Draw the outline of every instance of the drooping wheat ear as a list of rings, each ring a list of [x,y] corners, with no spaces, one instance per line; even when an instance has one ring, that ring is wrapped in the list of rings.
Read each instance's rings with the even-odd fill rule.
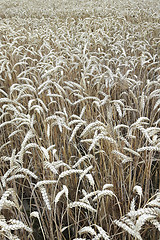
[[[25,147],[27,142],[30,138],[34,137],[34,135],[32,131],[33,130],[29,130],[26,135],[21,145],[21,148],[19,156],[19,161],[23,166],[23,156],[25,151]]]
[[[44,201],[49,211],[50,209],[51,211],[51,207],[50,202],[48,197],[47,192],[45,188],[46,187],[40,186],[39,188],[42,195]]]
[[[115,126],[114,129],[115,130],[117,131],[118,130],[121,128],[124,128],[129,129],[129,126],[124,124],[119,124]]]
[[[160,147],[158,146],[145,146],[147,147],[138,148],[137,150],[138,152],[149,151],[155,151],[160,152]]]
[[[1,217],[0,221],[1,233],[2,235],[5,234],[5,236],[9,239],[13,240],[13,235],[11,233],[10,229],[8,229],[8,225],[6,221],[6,219]]]
[[[134,229],[133,229],[126,224],[121,221],[117,220],[115,220],[114,223],[118,226],[122,228],[130,234],[135,237],[139,240],[143,240],[139,232],[135,232]]]
[[[84,123],[86,122],[79,118],[81,117],[78,116],[73,114],[70,118],[74,118],[72,117],[77,118],[72,120],[68,123],[68,125],[69,127],[75,124]]]
[[[160,208],[160,200],[154,199],[156,200],[153,200],[148,203],[147,202],[147,206]]]
[[[135,210],[135,198],[133,198],[130,205],[130,211],[134,212]]]
[[[81,111],[80,116],[80,120],[82,118],[86,110],[86,106],[84,106]]]
[[[84,198],[82,199],[78,199],[81,201],[86,203],[90,205],[90,203],[88,199],[86,198],[85,200],[86,195],[87,197],[87,192],[83,189],[82,188],[82,193],[84,196]]]
[[[33,212],[31,212],[30,215],[31,218],[34,217],[38,219],[41,218],[39,216],[39,212],[35,211]]]
[[[160,233],[160,222],[156,219],[150,219],[150,221],[159,231]]]
[[[133,192],[136,192],[141,198],[142,194],[142,187],[137,185],[133,188]]]
[[[87,201],[89,204],[88,199],[91,198],[101,192],[100,190],[96,190],[96,191],[88,193],[89,194],[85,194],[85,198],[84,196],[81,200],[80,198],[80,201],[85,202]]]
[[[34,143],[30,143],[26,145],[24,149],[25,153],[28,149],[32,148],[36,148],[40,150],[41,150],[41,149],[38,144]]]
[[[75,136],[77,132],[80,128],[81,126],[85,124],[85,121],[81,121],[83,122],[79,122],[74,129],[69,140],[69,142],[71,142]]]
[[[151,122],[150,121],[149,118],[145,117],[140,117],[136,120],[137,121],[133,123],[130,127],[132,130],[132,128],[136,128],[137,126],[141,126],[142,124],[147,125],[149,124],[145,121]]]
[[[95,185],[95,182],[93,177],[92,174],[87,174],[85,175],[89,182],[92,187],[96,186]]]
[[[11,141],[6,142],[5,144],[1,145],[0,149],[0,153],[3,149],[4,148],[6,148],[8,144],[9,146],[11,143]]]
[[[113,184],[104,184],[103,186],[103,190],[105,190],[109,188],[113,188]]]
[[[85,175],[86,177],[86,175],[93,167],[94,166],[90,166],[84,170],[80,175],[79,180],[80,182],[82,180]]]
[[[59,201],[60,198],[64,193],[68,201],[68,188],[64,185],[63,184],[63,189],[59,192],[58,193],[55,198],[54,203],[55,201],[55,206]]]
[[[14,202],[9,200],[5,200],[3,203],[3,205],[2,209],[10,209],[11,211],[12,207],[19,209],[19,206]]]
[[[23,173],[30,176],[31,177],[35,179],[38,179],[38,175],[37,177],[36,174],[35,174],[31,171],[29,169],[23,168],[18,168],[18,170],[17,168],[15,172],[18,173],[16,172],[21,173],[22,172]]]
[[[122,118],[123,114],[122,116],[122,112],[121,109],[120,104],[119,104],[115,102],[114,104],[117,111],[119,115],[119,118]]]
[[[94,197],[93,201],[97,201],[99,199],[104,196],[110,196],[111,197],[116,195],[110,190],[103,190],[101,191],[97,194],[98,195]]]
[[[93,140],[91,145],[90,146],[88,151],[90,152],[95,146],[98,142],[98,141],[102,139],[102,140],[106,140],[108,142],[112,144],[115,144],[116,146],[116,141],[112,138],[104,135],[104,134],[101,133],[97,135]]]
[[[13,149],[12,154],[10,160],[10,168],[12,168],[15,164],[16,166],[16,149]]]
[[[6,121],[0,124],[0,128],[7,126],[8,124],[12,124],[13,120],[9,120],[11,121]]]
[[[86,155],[80,158],[72,167],[72,168],[76,168],[77,167],[84,161],[88,159],[94,158],[95,157],[91,154],[86,154]]]
[[[89,205],[83,202],[76,201],[74,202],[69,204],[68,207],[69,208],[73,208],[78,207],[86,209],[89,211],[93,212],[91,213],[95,213],[98,211],[92,207],[90,206],[92,205]]]
[[[14,219],[10,219],[8,222],[9,224],[8,225],[8,229],[11,230],[16,230],[23,229],[31,233],[32,233],[32,229],[30,228],[22,222],[18,220]]]
[[[47,161],[44,161],[43,164],[45,169],[50,169],[53,174],[58,174],[58,172],[54,166],[54,163],[51,163]]]
[[[55,168],[57,169],[61,167],[66,167],[67,169],[71,169],[71,167],[66,163],[60,160],[56,160],[58,161],[52,162]]]
[[[43,236],[44,240],[46,239],[42,225],[40,218],[39,212],[35,211],[33,212],[31,212],[30,217],[30,218],[34,217],[38,219],[40,226]]]
[[[108,234],[107,234],[103,228],[95,224],[94,223],[94,227],[95,225],[98,230],[100,234],[100,238],[101,237],[105,240],[110,240],[110,238]]]
[[[134,210],[127,213],[127,216],[131,218],[135,218],[140,216],[144,214],[159,216],[160,214],[160,209],[156,207],[152,208],[148,207],[144,208],[141,208],[136,210],[136,211]]]
[[[102,238],[102,236],[99,232],[97,235],[92,238],[92,240],[101,240]]]
[[[8,206],[13,205],[14,205],[14,203],[15,202],[17,205],[18,206],[17,202],[14,189],[10,188],[11,189],[6,190],[3,194],[0,200],[0,212],[6,204],[7,203],[10,205]],[[12,195],[14,201],[13,203],[11,203],[12,202],[6,199],[11,195]]]
[[[25,175],[21,174],[17,174],[15,175],[14,175],[6,179],[6,182],[10,182],[16,179],[25,178]]]
[[[44,158],[48,160],[49,162],[49,157],[48,150],[42,146],[40,148],[44,156]]]
[[[7,170],[5,174],[1,177],[1,179],[3,187],[6,187],[6,180],[11,173],[16,169],[16,166],[13,166],[13,167]]]
[[[87,126],[86,127],[82,133],[81,133],[80,137],[84,137],[89,133],[92,131],[94,131],[94,128],[97,127],[103,127],[103,129],[106,129],[107,126],[103,123],[97,120],[96,121],[91,123]]]
[[[131,157],[129,157],[122,153],[117,150],[113,150],[112,153],[113,154],[117,156],[118,158],[122,160],[122,163],[126,163],[132,161],[133,161]]]
[[[142,227],[145,223],[147,221],[153,220],[155,217],[154,215],[148,214],[143,214],[140,216],[139,217],[136,222],[136,224],[134,228],[135,233],[136,232],[139,232],[140,231]]]
[[[88,97],[85,97],[81,96],[81,99],[78,100],[73,103],[71,103],[71,105],[75,106],[73,105],[78,105],[78,104],[83,102],[87,100],[94,100],[99,102],[99,99],[98,98],[93,96],[92,98],[92,96]],[[79,97],[80,97],[80,96],[79,95]]]
[[[128,152],[129,152],[134,155],[138,157],[140,157],[140,154],[132,149],[130,148],[124,147],[123,149]]]
[[[53,184],[58,182],[55,180],[45,180],[37,182],[35,186],[34,187],[33,192],[38,186],[38,188],[42,186],[42,185]]]
[[[66,177],[66,176],[76,173],[74,174],[79,173],[79,174],[83,173],[83,170],[69,169],[71,170],[67,170],[63,172],[59,175],[59,179],[62,178]]]
[[[23,173],[27,174],[32,177],[36,179],[38,178],[34,173],[27,169],[23,168],[19,168],[14,170],[14,175],[6,179],[6,180],[4,183],[4,179],[2,179],[3,185],[4,185],[5,182],[10,182],[11,181],[15,179],[21,178],[25,178],[25,175],[24,174],[15,174],[19,172],[20,173],[22,172]]]
[[[87,226],[82,228],[77,232],[80,234],[80,235],[86,233],[88,233],[93,236],[96,236],[97,234],[93,228],[89,226]]]

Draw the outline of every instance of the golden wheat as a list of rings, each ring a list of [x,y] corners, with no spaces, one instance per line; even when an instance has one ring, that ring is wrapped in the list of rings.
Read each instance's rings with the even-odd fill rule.
[[[124,0],[120,1],[102,0],[97,1],[71,0],[50,1],[36,0],[1,0],[0,17],[0,146],[0,236],[2,240],[12,239],[49,240],[114,239],[151,239],[155,240],[159,239],[160,223],[160,180],[160,160],[159,156],[160,146],[160,33],[159,3],[155,0],[131,1]]]

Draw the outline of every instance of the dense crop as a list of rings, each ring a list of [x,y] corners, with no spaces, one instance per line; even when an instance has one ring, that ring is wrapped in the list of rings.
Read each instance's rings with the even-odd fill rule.
[[[4,240],[33,239],[73,239],[78,240],[88,239],[137,240],[147,239],[158,240],[160,231],[160,128],[160,5],[155,1],[112,1],[106,0],[94,1],[76,1],[66,0],[53,1],[1,0],[0,19],[0,167],[0,239]]]

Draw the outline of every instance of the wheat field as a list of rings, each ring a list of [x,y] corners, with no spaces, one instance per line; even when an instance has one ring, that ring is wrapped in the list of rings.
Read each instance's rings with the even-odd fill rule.
[[[89,0],[45,0],[0,0],[0,17],[0,171],[0,239],[5,240],[102,240],[160,240],[160,103],[160,3],[155,0],[130,1],[124,0]]]

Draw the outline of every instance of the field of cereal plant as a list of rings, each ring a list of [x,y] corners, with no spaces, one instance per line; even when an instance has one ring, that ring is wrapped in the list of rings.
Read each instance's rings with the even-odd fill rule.
[[[90,240],[158,240],[160,229],[160,98],[160,3],[155,0],[130,1],[92,0],[45,0],[0,0],[0,17],[0,171],[0,239],[5,240]]]

